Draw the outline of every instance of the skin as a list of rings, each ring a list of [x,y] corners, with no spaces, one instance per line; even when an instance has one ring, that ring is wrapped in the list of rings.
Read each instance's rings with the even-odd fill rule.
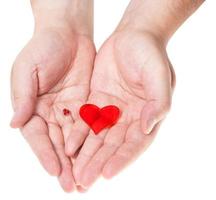
[[[83,136],[79,136],[80,141],[74,141],[69,137],[71,147],[78,146],[85,141],[75,161],[73,171],[76,182],[85,188],[89,188],[97,179],[101,175],[106,178],[111,178],[116,175],[129,164],[145,151],[152,142],[162,121],[166,117],[171,105],[171,100],[175,84],[175,74],[166,52],[166,46],[169,39],[184,20],[196,10],[203,1],[176,1],[166,0],[154,2],[150,0],[133,0],[128,7],[117,29],[103,45],[100,49],[95,60],[95,64],[91,81],[91,90],[88,101],[101,107],[111,104],[117,105],[122,111],[121,116],[116,125],[108,129],[104,130],[97,136],[90,132],[83,132]],[[75,147],[73,150],[66,152],[70,155],[77,151]],[[158,13],[156,17],[154,13]],[[149,15],[154,17],[148,17]]]
[[[166,45],[170,38],[177,29],[199,6],[203,1],[199,0],[195,1],[183,0],[157,0],[157,2],[149,0],[132,0],[116,30],[103,45],[95,58],[95,51],[92,39],[91,12],[89,8],[90,1],[60,0],[32,1],[36,25],[35,33],[32,39],[16,59],[12,73],[12,100],[15,111],[15,115],[11,123],[12,127],[19,127],[30,145],[44,167],[52,175],[58,176],[61,184],[65,191],[75,190],[75,183],[79,191],[86,191],[97,179],[101,175],[107,178],[112,178],[147,149],[152,142],[162,121],[165,117],[170,108],[172,95],[175,84],[175,75],[166,52]],[[97,137],[80,118],[78,114],[79,107],[86,102],[95,104],[101,107],[110,104],[116,104],[121,110],[121,116],[116,125],[108,129],[103,130]],[[71,110],[71,116],[64,117],[61,110],[65,107]],[[94,61],[94,69],[92,74],[93,63]]]
[[[91,91],[88,102],[98,105],[101,107],[111,104],[117,105],[121,111],[121,116],[116,125],[109,129],[103,130],[100,134],[96,136],[90,131],[76,160],[74,166],[74,174],[76,181],[84,187],[89,188],[94,181],[102,174],[106,178],[111,178],[127,165],[149,146],[156,134],[159,124],[164,118],[170,107],[172,92],[175,82],[175,77],[164,48],[158,43],[157,39],[146,33],[141,33],[129,30],[114,33],[104,44],[98,53],[96,60],[91,82]],[[152,126],[152,119],[158,121]]]
[[[15,114],[10,125],[15,128],[20,128],[22,133],[41,163],[48,173],[54,176],[57,176],[63,189],[68,192],[75,190],[75,184],[72,172],[73,160],[65,154],[65,142],[68,136],[73,129],[74,124],[80,123],[81,127],[83,122],[77,121],[79,114],[79,107],[85,103],[89,94],[89,86],[95,55],[95,48],[92,39],[92,28],[89,26],[87,18],[91,17],[90,7],[85,7],[74,0],[72,4],[67,3],[58,5],[59,1],[55,1],[52,5],[53,9],[51,13],[44,12],[49,2],[32,1],[32,5],[36,23],[34,34],[32,38],[17,57],[14,63],[11,76],[12,82],[12,100],[15,111]],[[78,9],[85,9],[90,12],[84,16],[80,15],[66,18],[62,24],[62,17],[65,11],[64,8],[71,6],[71,10]],[[71,111],[70,116],[64,116],[62,111],[65,107]],[[56,6],[58,9],[59,16],[55,11]],[[83,26],[76,27],[77,22]],[[53,20],[49,21],[52,14]],[[43,16],[37,16],[39,12]],[[77,189],[82,191],[81,186]],[[73,17],[75,17],[76,21],[73,21]],[[47,17],[42,13],[46,13]]]

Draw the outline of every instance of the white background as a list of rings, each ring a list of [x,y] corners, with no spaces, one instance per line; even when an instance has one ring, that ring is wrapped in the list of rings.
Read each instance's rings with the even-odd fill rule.
[[[168,48],[168,52],[177,74],[177,86],[174,96],[172,109],[167,119],[163,125],[153,145],[130,167],[111,181],[99,180],[89,192],[85,194],[74,193],[70,194],[64,193],[55,178],[47,176],[18,130],[13,130],[8,126],[12,113],[10,98],[10,81],[9,77],[12,63],[16,55],[31,36],[33,29],[33,18],[28,0],[1,0],[0,11],[0,200],[28,199],[35,200],[41,199],[64,200],[72,199],[76,200],[87,199],[102,200],[121,199],[136,199],[157,200],[161,199],[172,200],[194,199],[199,200],[203,199],[210,200],[216,200],[216,93],[216,11],[216,2],[212,0],[207,1],[177,32],[170,42]],[[117,24],[129,0],[95,0],[95,41],[98,48],[106,38],[107,38]]]

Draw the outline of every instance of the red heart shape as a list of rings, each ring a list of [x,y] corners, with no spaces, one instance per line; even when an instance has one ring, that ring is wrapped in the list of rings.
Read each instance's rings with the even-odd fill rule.
[[[97,134],[102,130],[105,128],[113,126],[117,121],[119,117],[120,113],[120,112],[119,108],[113,105],[106,106],[100,109],[100,108],[95,105],[91,104],[85,104],[80,108],[80,112],[79,112],[81,117],[90,127],[94,132],[96,134]]]

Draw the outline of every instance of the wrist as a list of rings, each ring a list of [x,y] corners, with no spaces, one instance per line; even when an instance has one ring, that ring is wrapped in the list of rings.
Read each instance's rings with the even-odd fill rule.
[[[164,32],[160,31],[160,29],[152,24],[147,23],[140,25],[141,24],[134,22],[137,20],[132,20],[129,16],[127,20],[127,18],[124,18],[118,26],[115,32],[123,32],[127,31],[134,32],[139,32],[149,36],[153,37],[165,47],[169,39],[168,35]]]
[[[150,23],[148,23],[146,22],[141,24],[141,25],[133,19],[129,17],[127,18],[122,19],[121,23],[120,23],[115,31],[116,32],[128,32],[128,31],[133,33],[134,32],[138,32],[144,35],[150,36],[156,40],[157,42],[161,43],[162,46],[166,47],[167,44],[169,40],[169,38],[166,32],[162,32],[158,27]]]
[[[119,24],[116,30],[117,31],[128,30],[137,31],[150,34],[159,40],[164,43],[168,43],[167,42],[169,38],[166,30],[162,30],[160,27],[160,22],[159,24],[157,15],[153,14],[149,5],[146,5],[145,1],[139,0],[132,0],[129,5],[124,14],[122,19]]]
[[[175,0],[177,1],[169,0],[154,0],[156,1],[148,0],[131,0],[131,1],[117,29],[117,30],[128,29],[132,29],[136,30],[150,33],[166,44],[170,38],[182,23],[205,1],[203,0]]]
[[[83,1],[75,0],[31,0],[32,8],[35,20],[35,27],[36,31],[38,30],[50,28],[56,28],[65,29],[71,31],[76,32],[79,34],[87,35],[92,36],[93,28],[93,0],[81,0]]]

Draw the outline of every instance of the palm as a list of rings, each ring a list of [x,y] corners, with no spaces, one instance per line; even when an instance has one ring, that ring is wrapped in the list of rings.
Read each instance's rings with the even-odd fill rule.
[[[72,48],[70,47],[73,52],[71,54],[65,55],[61,58],[62,53],[58,51],[58,56],[56,57],[56,63],[65,62],[69,64],[63,65],[59,65],[53,66],[54,70],[55,69],[60,66],[59,73],[52,74],[56,77],[56,81],[50,84],[49,80],[44,82],[45,85],[44,88],[49,88],[45,93],[41,92],[37,99],[36,109],[35,113],[39,116],[46,122],[48,126],[54,125],[66,128],[66,129],[72,127],[75,120],[77,119],[80,106],[86,102],[89,92],[89,86],[92,69],[92,65],[94,57],[94,46],[91,41],[84,37],[78,37],[76,43],[78,43],[74,45],[74,41],[71,41]],[[63,111],[64,107],[72,112],[69,116],[64,116]],[[52,52],[46,55],[47,60],[51,60],[55,59]],[[61,139],[66,140],[69,132],[71,132],[68,129],[65,133],[63,130],[64,138]],[[65,50],[67,47],[63,47],[65,52]],[[70,44],[70,41],[67,42]],[[73,37],[69,38],[72,39]]]
[[[26,108],[35,110],[28,121],[22,129],[23,134],[29,143],[42,164],[46,168],[49,173],[60,176],[59,177],[60,182],[65,190],[71,190],[74,186],[72,171],[72,163],[69,158],[65,155],[64,142],[68,136],[78,115],[79,108],[86,100],[89,93],[89,85],[95,52],[93,43],[86,37],[73,34],[66,34],[60,35],[53,31],[49,31],[35,35],[33,38],[17,58],[13,72],[12,80],[16,83],[17,73],[25,73],[25,70],[32,71],[32,77],[36,74],[32,81],[30,86],[32,90],[36,90],[37,95],[34,108]],[[28,61],[30,69],[22,69],[19,64],[22,60]],[[65,116],[63,112],[64,107],[71,111],[70,115]],[[29,106],[33,107],[30,101]]]
[[[118,123],[114,126],[101,132],[99,136],[95,136],[91,133],[87,138],[81,150],[74,167],[75,175],[84,186],[88,187],[101,173],[106,177],[111,177],[119,171],[132,160],[150,144],[155,134],[158,124],[152,129],[150,136],[143,133],[146,127],[145,118],[147,114],[150,114],[155,106],[160,105],[161,97],[162,92],[169,96],[171,93],[173,75],[169,64],[157,65],[162,60],[168,61],[164,53],[153,39],[145,35],[144,36],[138,33],[117,33],[112,36],[103,46],[100,50],[97,56],[91,82],[91,92],[89,98],[89,102],[98,105],[102,107],[106,105],[113,104],[118,106],[122,112]],[[164,80],[158,89],[158,80]]]

